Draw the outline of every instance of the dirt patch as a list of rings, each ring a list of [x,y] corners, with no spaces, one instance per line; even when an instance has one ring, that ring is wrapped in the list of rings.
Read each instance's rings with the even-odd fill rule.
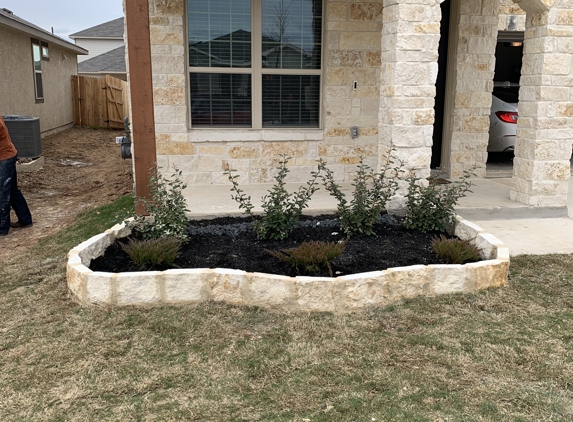
[[[390,216],[374,226],[375,236],[356,235],[348,239],[340,229],[335,215],[324,215],[314,217],[302,216],[301,221],[304,225],[293,230],[288,239],[280,241],[259,241],[252,229],[242,230],[249,226],[245,219],[232,217],[224,217],[211,220],[193,221],[188,231],[197,231],[202,228],[209,228],[208,233],[191,235],[192,241],[185,243],[180,250],[180,255],[175,262],[176,268],[225,268],[290,276],[305,275],[330,276],[328,269],[324,267],[317,273],[311,274],[295,270],[290,264],[280,261],[268,252],[295,248],[305,241],[344,242],[346,246],[342,255],[331,262],[334,276],[342,276],[366,272],[383,270],[387,268],[444,263],[435,254],[431,245],[432,239],[438,233],[425,233],[404,228],[396,218]],[[127,242],[129,238],[120,240],[108,248],[104,255],[92,261],[90,267],[93,271],[116,272],[141,271],[122,249],[121,245]],[[156,266],[154,270],[167,270],[169,266]]]
[[[0,238],[0,258],[28,248],[36,244],[43,238],[58,231],[72,223],[80,212],[109,203],[120,197],[132,193],[132,161],[121,159],[119,146],[115,142],[115,137],[124,135],[122,131],[104,130],[97,130],[75,127],[42,139],[42,151],[45,161],[43,169],[30,173],[18,172],[18,184],[26,199],[32,213],[34,224],[31,228],[21,229],[11,229],[8,236]],[[12,221],[17,221],[13,211],[11,217]]]

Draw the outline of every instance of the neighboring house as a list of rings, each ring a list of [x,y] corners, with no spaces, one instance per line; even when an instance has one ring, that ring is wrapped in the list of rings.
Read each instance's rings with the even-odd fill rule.
[[[125,45],[117,48],[89,59],[78,64],[78,75],[82,76],[99,77],[105,77],[106,74],[125,81],[127,80],[127,75],[125,61]]]
[[[176,164],[188,185],[228,184],[224,171],[229,166],[239,171],[242,185],[273,182],[274,168],[281,154],[291,156],[289,182],[305,183],[319,158],[325,159],[338,181],[351,181],[360,157],[376,169],[389,149],[421,178],[429,177],[432,164],[441,166],[453,179],[473,168],[478,178],[484,178],[498,31],[509,40],[508,31],[524,31],[524,52],[520,83],[519,117],[511,199],[533,206],[555,207],[566,213],[573,125],[573,2],[566,0],[379,0],[348,1],[314,0],[130,0],[125,3],[132,103],[139,106],[132,110],[136,181],[140,189],[148,169],[144,165],[156,161],[166,173]],[[404,207],[404,201],[397,200],[393,206]],[[353,136],[352,127],[358,127],[358,136]]]
[[[124,36],[124,18],[122,17],[81,31],[68,36],[79,46],[89,51],[89,54],[78,60],[78,74],[82,76],[103,77],[107,74],[123,80],[127,80],[125,61]]]
[[[87,54],[86,50],[71,43],[35,25],[20,18],[7,9],[0,9],[0,90],[0,115],[27,115],[40,118],[40,128],[42,135],[70,126],[73,120],[70,76],[77,74],[77,56]]]

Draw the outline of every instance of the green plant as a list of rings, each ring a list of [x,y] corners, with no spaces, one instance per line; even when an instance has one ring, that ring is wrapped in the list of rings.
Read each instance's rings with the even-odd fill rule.
[[[455,214],[454,207],[458,202],[460,198],[465,197],[467,192],[471,192],[470,188],[472,184],[469,178],[475,174],[466,170],[458,181],[448,184],[444,184],[434,183],[430,178],[427,185],[420,183],[420,179],[411,174],[407,179],[408,185],[408,191],[406,195],[407,203],[407,209],[404,222],[404,226],[411,229],[416,229],[423,232],[436,231],[445,232],[446,226],[453,223],[455,218]]]
[[[142,270],[149,270],[161,266],[166,266],[173,267],[175,261],[179,255],[181,245],[182,241],[174,237],[161,237],[161,238],[137,240],[135,239],[130,239],[127,244],[122,244],[121,247],[138,266]]]
[[[326,163],[322,160],[319,161],[319,170],[325,172],[321,177],[325,188],[338,200],[337,213],[340,220],[342,229],[348,237],[357,234],[374,235],[373,226],[381,214],[385,211],[387,201],[395,194],[398,187],[398,179],[400,172],[401,163],[393,168],[393,162],[390,154],[386,157],[384,165],[379,173],[374,172],[364,161],[363,157],[360,157],[357,171],[352,184],[353,188],[353,199],[349,203],[339,185],[334,182],[333,172],[326,167]]]
[[[141,215],[135,215],[133,220],[127,223],[129,226],[142,234],[145,239],[155,239],[163,237],[174,237],[184,242],[188,240],[186,229],[188,225],[186,201],[182,193],[186,186],[181,180],[181,171],[174,167],[174,172],[169,178],[165,178],[155,166],[150,171],[149,185],[151,196],[149,200],[142,198],[135,198],[136,205],[142,205],[153,218],[147,218]]]
[[[470,262],[477,262],[480,258],[480,250],[468,241],[455,238],[447,238],[442,235],[438,238],[434,238],[432,241],[432,247],[437,256],[447,264],[464,264]]]
[[[333,273],[330,261],[336,258],[342,254],[345,248],[344,242],[339,243],[331,242],[307,241],[297,247],[278,251],[268,251],[271,255],[282,261],[290,263],[298,272],[308,275],[315,275],[319,273],[321,269],[327,267],[331,278]]]
[[[275,178],[275,184],[262,199],[262,206],[263,212],[262,216],[255,216],[253,212],[254,206],[251,201],[251,197],[246,195],[239,185],[237,180],[239,176],[233,173],[237,171],[229,168],[224,173],[232,184],[231,191],[235,193],[231,198],[239,203],[239,208],[244,210],[246,214],[255,217],[254,228],[259,239],[266,240],[282,240],[288,237],[292,231],[301,214],[303,209],[307,207],[312,194],[318,189],[316,180],[320,172],[311,172],[312,178],[296,192],[290,194],[285,188],[285,179],[289,172],[287,164],[291,157],[281,155]]]

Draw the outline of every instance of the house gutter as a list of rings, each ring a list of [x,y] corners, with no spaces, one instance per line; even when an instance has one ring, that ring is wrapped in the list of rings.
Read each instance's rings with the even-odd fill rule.
[[[52,43],[81,55],[87,55],[88,51],[50,33],[25,24],[25,23],[12,19],[4,14],[0,14],[0,25],[2,25],[27,34],[36,38]]]

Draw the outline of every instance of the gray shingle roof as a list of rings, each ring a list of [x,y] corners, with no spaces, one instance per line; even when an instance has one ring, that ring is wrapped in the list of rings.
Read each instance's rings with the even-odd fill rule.
[[[45,41],[54,43],[69,50],[73,51],[77,54],[81,54],[83,55],[88,53],[86,50],[62,38],[15,15],[6,9],[0,8],[0,25],[4,25],[14,29],[28,34]]]
[[[97,25],[93,27],[83,30],[73,34],[68,36],[73,39],[78,38],[123,38],[124,32],[124,18],[122,17],[117,19]]]
[[[125,45],[84,61],[78,64],[78,73],[126,73],[125,56]]]

